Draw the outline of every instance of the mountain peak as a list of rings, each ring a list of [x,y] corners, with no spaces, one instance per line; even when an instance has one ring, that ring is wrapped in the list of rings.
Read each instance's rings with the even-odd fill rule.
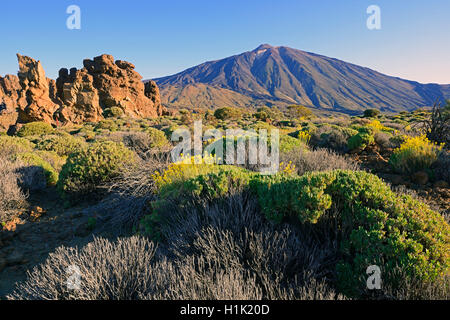
[[[350,114],[357,114],[368,108],[376,108],[384,111],[397,112],[432,105],[436,99],[443,100],[450,98],[450,86],[435,86],[422,84],[388,76],[366,68],[335,59],[287,47],[272,46],[268,44],[262,44],[254,50],[223,59],[209,62],[190,68],[175,75],[157,79],[157,83],[160,87],[163,101],[166,105],[186,108],[233,106],[245,107],[250,106],[276,105],[281,107],[292,104],[299,104],[320,109],[337,111]]]
[[[262,44],[255,49],[253,50],[256,51],[263,50],[272,48],[274,47],[268,44]]]

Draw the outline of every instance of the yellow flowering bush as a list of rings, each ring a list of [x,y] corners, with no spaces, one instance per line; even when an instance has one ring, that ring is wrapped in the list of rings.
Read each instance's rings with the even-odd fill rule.
[[[280,162],[279,166],[280,170],[280,172],[284,173],[288,175],[292,175],[296,174],[296,167],[292,162],[292,161],[287,162],[289,163]]]
[[[297,138],[302,141],[306,144],[308,144],[309,143],[311,139],[311,135],[309,131],[299,131]]]
[[[181,154],[181,158],[178,162],[171,163],[165,171],[161,173],[162,172],[157,171],[152,174],[152,177],[158,190],[162,188],[167,185],[177,182],[184,181],[190,178],[216,170],[217,164],[220,160],[218,157],[209,154],[192,156],[188,156]]]
[[[437,159],[439,154],[443,148],[443,144],[439,145],[428,140],[425,135],[412,137],[407,137],[400,147],[395,149],[394,152],[389,161],[392,166],[397,172],[404,173],[412,173],[419,170],[428,169]]]
[[[394,132],[395,130],[391,128],[385,126],[381,124],[382,123],[378,120],[373,120],[365,126],[372,128],[374,131],[375,132],[379,131],[388,132]]]

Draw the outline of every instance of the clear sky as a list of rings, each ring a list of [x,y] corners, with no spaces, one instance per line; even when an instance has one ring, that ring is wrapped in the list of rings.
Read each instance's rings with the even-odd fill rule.
[[[20,1],[0,0],[0,27],[1,32],[0,59],[0,75],[17,72],[16,52],[41,60],[48,77],[56,78],[59,68],[82,67],[82,60],[105,53],[112,54],[115,58],[130,61],[136,65],[136,69],[145,79],[173,74],[206,61],[219,59],[256,48],[259,44],[266,43],[276,46],[283,45],[340,59],[377,70],[386,74],[426,83],[430,82],[450,84],[450,1],[446,0],[270,0],[141,0],[116,1],[94,0],[24,0]],[[381,7],[381,30],[368,30],[366,26],[367,15],[366,10],[371,3]],[[70,30],[66,28],[67,7],[74,4],[81,8],[81,30]]]

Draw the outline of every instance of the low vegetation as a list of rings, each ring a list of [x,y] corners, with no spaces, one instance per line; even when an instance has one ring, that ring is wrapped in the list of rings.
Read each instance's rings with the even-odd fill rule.
[[[8,292],[8,299],[354,299],[449,299],[450,237],[448,197],[450,178],[448,145],[440,130],[448,109],[419,110],[392,115],[368,109],[362,115],[323,117],[303,106],[292,106],[283,110],[263,105],[251,111],[228,107],[197,113],[184,112],[155,119],[130,119],[118,108],[107,109],[101,122],[55,128],[40,122],[25,124],[12,136],[0,135],[0,220],[6,233],[6,224],[26,214],[29,224],[36,205],[51,206],[41,193],[54,194],[54,203],[64,203],[64,208],[53,214],[57,217],[67,211],[73,219],[85,219],[84,228],[89,236],[100,236],[78,248],[58,244],[45,261],[36,265],[26,279]],[[259,166],[246,162],[229,166],[213,153],[170,161],[171,135],[178,128],[192,129],[194,120],[202,119],[204,131],[211,129],[280,130],[280,166],[278,174],[266,175],[259,173]],[[60,272],[75,264],[83,275],[80,290],[70,290]],[[382,274],[382,289],[368,290],[366,268],[371,265],[380,266]],[[202,143],[223,143],[223,136]]]

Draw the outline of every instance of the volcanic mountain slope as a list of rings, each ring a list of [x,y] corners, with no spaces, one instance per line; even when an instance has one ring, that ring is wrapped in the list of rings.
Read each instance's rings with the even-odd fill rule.
[[[220,60],[207,62],[170,76],[154,79],[160,88],[163,104],[170,107],[199,108],[212,108],[226,106],[248,107],[266,105],[274,105],[283,106],[291,104],[300,104],[324,110],[343,112],[353,114],[369,108],[395,112],[431,105],[438,99],[442,100],[450,98],[450,85],[424,84],[385,75],[370,69],[335,59],[286,47],[274,47],[266,44],[260,46],[254,50]]]

